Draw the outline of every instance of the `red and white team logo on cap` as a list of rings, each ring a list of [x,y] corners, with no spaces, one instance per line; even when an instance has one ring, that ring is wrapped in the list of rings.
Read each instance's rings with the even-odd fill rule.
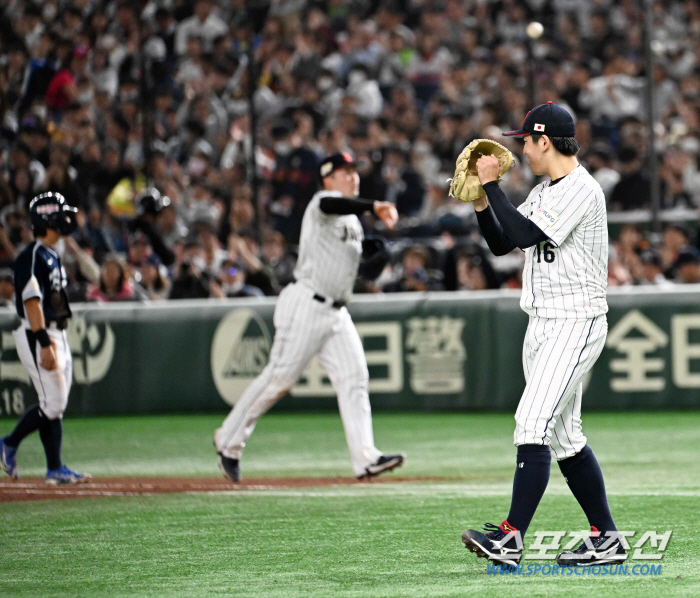
[[[534,131],[543,132],[545,131],[545,125],[536,123],[535,125],[534,123]]]

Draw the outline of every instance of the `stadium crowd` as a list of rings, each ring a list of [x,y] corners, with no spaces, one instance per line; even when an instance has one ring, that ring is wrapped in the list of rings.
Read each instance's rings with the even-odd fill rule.
[[[274,0],[263,22],[256,2],[204,0],[6,0],[0,16],[0,256],[0,302],[11,300],[12,259],[32,237],[27,218],[27,204],[39,191],[60,191],[79,211],[79,231],[63,247],[72,300],[108,301],[274,295],[292,279],[302,215],[318,184],[317,164],[326,153],[348,150],[357,158],[362,197],[395,202],[401,218],[397,231],[385,231],[368,215],[365,230],[389,237],[394,261],[374,283],[358,281],[358,292],[519,288],[522,252],[494,259],[481,239],[471,207],[447,197],[447,182],[461,148],[474,138],[490,137],[507,144],[519,160],[502,184],[509,198],[518,205],[536,182],[523,160],[520,141],[501,138],[500,131],[517,128],[531,104],[552,100],[575,115],[582,160],[604,188],[610,213],[649,208],[642,3],[632,0],[327,0]],[[663,208],[690,211],[700,208],[700,4],[691,0],[657,0],[653,5],[656,110],[654,131],[661,158],[659,173]],[[645,224],[612,227],[610,285],[700,283],[697,220],[685,220],[653,236]],[[248,95],[253,85],[258,144],[253,149]],[[525,28],[532,19],[544,23],[545,35],[529,42]],[[250,167],[253,151],[257,162],[256,185]]]

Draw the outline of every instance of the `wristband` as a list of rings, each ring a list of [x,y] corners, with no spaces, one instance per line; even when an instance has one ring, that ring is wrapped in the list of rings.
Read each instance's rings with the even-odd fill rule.
[[[51,343],[48,333],[46,329],[41,329],[33,332],[41,347],[43,348],[50,347]]]

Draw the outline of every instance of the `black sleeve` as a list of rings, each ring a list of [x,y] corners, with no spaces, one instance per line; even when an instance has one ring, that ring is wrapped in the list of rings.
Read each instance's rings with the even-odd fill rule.
[[[476,213],[479,226],[482,233],[492,253],[497,256],[505,255],[517,247],[504,232],[490,204],[485,210]]]
[[[508,200],[496,181],[492,181],[483,186],[495,214],[505,234],[519,249],[526,249],[550,238],[533,222],[520,213]]]
[[[373,210],[374,201],[365,199],[330,196],[320,198],[319,208],[326,214],[341,215],[355,214],[359,216],[369,211]]]

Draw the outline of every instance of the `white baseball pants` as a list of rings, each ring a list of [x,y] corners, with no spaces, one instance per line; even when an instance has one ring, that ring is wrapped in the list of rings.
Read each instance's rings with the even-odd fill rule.
[[[522,356],[526,385],[516,413],[515,445],[532,444],[549,445],[557,460],[572,457],[586,446],[586,438],[582,432],[581,421],[582,381],[586,373],[591,369],[602,352],[607,334],[607,320],[605,314],[586,320],[554,319],[530,317],[524,343]]]
[[[41,347],[38,342],[34,340],[30,341],[31,329],[27,321],[23,320],[22,325],[13,331],[18,356],[22,364],[29,373],[38,395],[40,408],[49,420],[61,419],[67,405],[72,382],[72,357],[65,331],[57,329],[54,325],[47,327],[48,334],[53,343],[57,358],[57,367],[50,371],[41,366]]]
[[[318,355],[319,361],[326,370],[337,396],[339,409],[355,475],[364,475],[366,467],[376,462],[381,453],[374,445],[371,410],[368,393],[369,374],[361,340],[346,308],[334,309],[328,300],[322,303],[314,299],[314,291],[298,282],[285,287],[279,297],[274,314],[275,335],[267,366],[245,391],[214,437],[217,450],[227,457],[239,459],[259,417],[269,410],[296,382],[313,356]]]

